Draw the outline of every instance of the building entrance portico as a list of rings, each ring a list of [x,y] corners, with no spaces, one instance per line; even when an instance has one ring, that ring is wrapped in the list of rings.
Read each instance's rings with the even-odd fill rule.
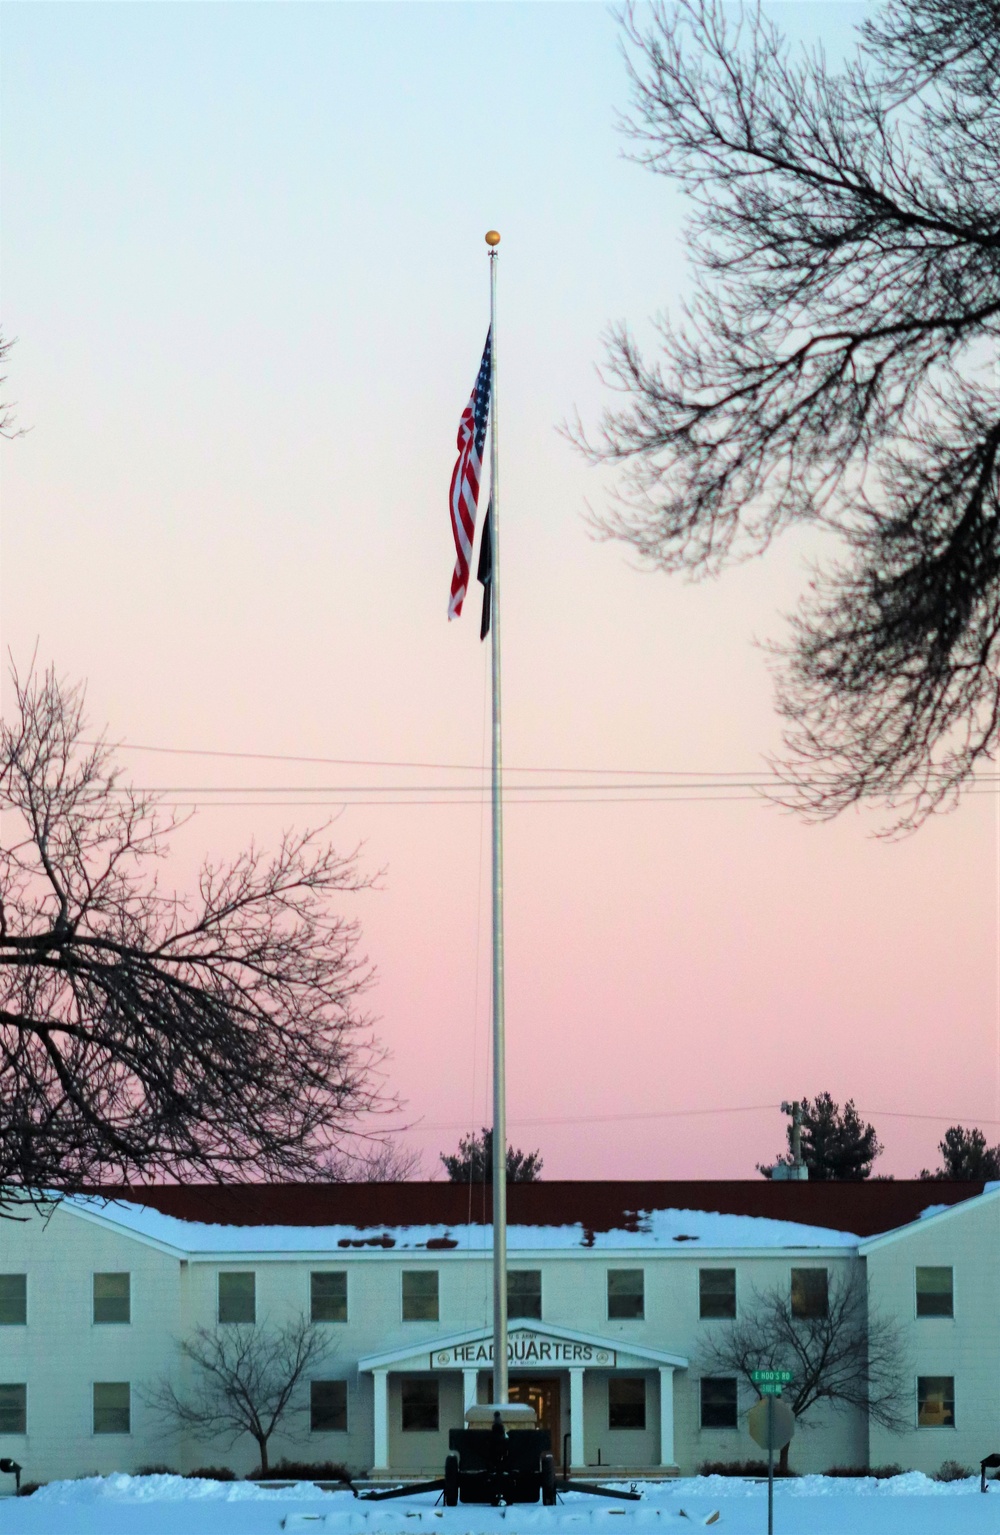
[[[564,1436],[568,1435],[570,1469],[584,1470],[590,1462],[669,1470],[674,1467],[674,1371],[688,1367],[687,1358],[617,1337],[602,1337],[532,1320],[515,1318],[510,1321],[508,1344],[511,1399],[532,1402],[542,1425],[551,1431],[553,1455],[562,1464]],[[493,1349],[492,1330],[485,1327],[464,1334],[426,1338],[422,1344],[361,1358],[357,1368],[373,1377],[373,1473],[385,1475],[443,1463],[449,1429],[462,1426],[462,1405],[489,1400]],[[434,1436],[407,1433],[397,1405],[407,1391],[405,1380],[416,1378],[438,1382],[439,1420]],[[625,1379],[632,1385],[634,1423],[616,1424],[615,1407],[622,1393],[612,1382]]]

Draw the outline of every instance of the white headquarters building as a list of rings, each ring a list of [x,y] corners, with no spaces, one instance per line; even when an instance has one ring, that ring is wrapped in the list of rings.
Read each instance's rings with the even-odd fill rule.
[[[290,1434],[273,1439],[270,1457],[342,1462],[356,1472],[441,1474],[448,1437],[471,1400],[489,1400],[492,1326],[489,1190],[438,1183],[390,1185],[157,1187],[71,1198],[23,1220],[0,1220],[0,1450],[36,1481],[166,1462],[182,1470],[223,1462],[243,1474],[257,1464],[253,1441],[204,1444],[169,1430],[149,1405],[149,1391],[166,1377],[181,1381],[178,1343],[197,1329],[276,1325],[304,1315],[328,1333],[328,1352],[303,1386]],[[537,1183],[509,1187],[509,1285],[511,1396],[534,1403],[560,1463],[654,1475],[692,1473],[704,1462],[760,1457],[744,1426],[753,1395],[738,1380],[703,1367],[704,1340],[762,1292],[786,1289],[797,1315],[816,1314],[839,1275],[865,1271],[870,1305],[901,1324],[912,1410],[904,1433],[890,1435],[857,1410],[813,1414],[792,1443],[792,1464],[801,1471],[892,1462],[933,1473],[948,1458],[970,1466],[1000,1446],[1000,1185],[927,1183],[769,1183]]]

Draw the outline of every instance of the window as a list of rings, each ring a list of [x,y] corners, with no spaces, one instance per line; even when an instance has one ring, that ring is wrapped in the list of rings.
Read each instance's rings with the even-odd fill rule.
[[[640,1269],[608,1270],[607,1280],[608,1288],[608,1319],[642,1319],[644,1315],[644,1271]]]
[[[541,1319],[542,1313],[541,1271],[535,1270],[527,1271],[507,1271],[508,1316]]]
[[[23,1435],[27,1433],[26,1418],[27,1388],[25,1383],[0,1383],[0,1435]]]
[[[402,1278],[402,1320],[436,1321],[439,1319],[438,1271],[434,1270],[403,1271]]]
[[[608,1382],[608,1429],[640,1430],[646,1427],[646,1400],[645,1379],[640,1377],[624,1377],[610,1376]]]
[[[93,1434],[131,1434],[130,1411],[130,1386],[128,1382],[96,1382],[93,1387]]]
[[[701,1383],[701,1428],[712,1428],[733,1429],[737,1428],[737,1380],[734,1376],[727,1378],[702,1378]]]
[[[254,1323],[256,1319],[255,1292],[255,1272],[223,1272],[218,1275],[218,1319],[220,1323]]]
[[[916,1279],[916,1317],[953,1317],[953,1269],[949,1267],[925,1267],[918,1266],[915,1271]]]
[[[95,1324],[130,1322],[130,1273],[94,1273],[93,1278],[93,1320]]]
[[[312,1322],[347,1322],[347,1275],[345,1271],[334,1272],[318,1271],[311,1274],[311,1318]]]
[[[401,1382],[402,1430],[406,1432],[437,1432],[439,1425],[439,1384],[437,1379],[417,1379],[404,1377]]]
[[[345,1380],[313,1380],[310,1384],[311,1432],[347,1432],[347,1384]]]
[[[699,1274],[699,1285],[700,1315],[701,1319],[733,1319],[736,1315],[736,1269],[700,1269]]]
[[[954,1377],[927,1377],[917,1378],[917,1427],[934,1428],[955,1427]]]
[[[825,1268],[793,1269],[791,1271],[791,1311],[794,1319],[820,1319],[828,1316],[828,1272]]]
[[[25,1274],[8,1273],[0,1275],[0,1325],[26,1325],[26,1302],[27,1278]]]

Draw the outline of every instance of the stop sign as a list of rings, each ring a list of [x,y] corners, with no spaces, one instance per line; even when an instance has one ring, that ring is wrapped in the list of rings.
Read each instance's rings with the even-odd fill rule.
[[[748,1429],[755,1442],[764,1449],[779,1450],[789,1443],[794,1434],[795,1422],[794,1414],[788,1405],[775,1397],[768,1397],[760,1400],[752,1407],[748,1415]]]

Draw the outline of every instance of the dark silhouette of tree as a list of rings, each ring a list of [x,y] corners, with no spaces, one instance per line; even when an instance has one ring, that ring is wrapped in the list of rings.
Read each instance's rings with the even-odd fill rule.
[[[0,437],[11,439],[23,434],[24,429],[16,427],[14,405],[2,397],[7,380],[7,374],[0,375]],[[14,343],[12,339],[7,339],[0,330],[0,366],[3,366]]]
[[[252,846],[229,864],[206,861],[190,898],[160,888],[155,872],[178,820],[158,810],[155,795],[126,785],[106,741],[88,742],[82,689],[63,686],[52,673],[12,679],[13,713],[0,727],[0,1193],[25,1194],[148,1178],[307,1179],[323,1178],[361,1114],[379,1106],[378,1053],[357,1003],[371,973],[357,953],[358,926],[331,909],[331,902],[366,886],[352,856],[342,858],[315,833],[286,834],[273,858]]]
[[[870,1307],[864,1274],[857,1270],[849,1274],[832,1274],[828,1279],[825,1307],[813,1307],[822,1314],[796,1316],[791,1290],[775,1288],[763,1292],[753,1291],[734,1321],[715,1324],[701,1349],[698,1362],[703,1374],[734,1375],[748,1387],[748,1407],[758,1396],[750,1375],[756,1369],[788,1369],[794,1377],[781,1395],[799,1421],[824,1403],[837,1410],[859,1409],[869,1420],[897,1433],[912,1427],[912,1388],[899,1324]],[[789,1446],[781,1451],[779,1468],[788,1471]]]
[[[191,1385],[180,1389],[168,1378],[143,1393],[145,1402],[177,1432],[186,1431],[198,1440],[227,1439],[230,1446],[245,1433],[256,1441],[260,1456],[260,1476],[269,1475],[268,1447],[271,1436],[281,1424],[285,1437],[299,1437],[296,1421],[310,1406],[298,1389],[330,1351],[329,1342],[320,1328],[301,1317],[279,1329],[263,1324],[225,1324],[214,1329],[198,1328],[192,1337],[178,1344],[180,1354],[190,1368]]]
[[[485,1126],[479,1134],[472,1132],[467,1136],[460,1138],[458,1152],[451,1155],[441,1154],[440,1159],[447,1171],[449,1180],[455,1182],[493,1183],[493,1129]],[[543,1163],[539,1150],[526,1153],[508,1144],[506,1160],[506,1177],[508,1182],[539,1182]]]
[[[961,1126],[953,1126],[946,1131],[944,1138],[939,1144],[942,1165],[936,1171],[922,1170],[919,1178],[930,1180],[984,1181],[1000,1179],[1000,1144],[989,1148],[984,1134],[977,1128],[966,1129]]]
[[[812,1102],[802,1099],[801,1154],[812,1181],[861,1181],[870,1178],[873,1163],[883,1150],[873,1126],[862,1121],[852,1100],[848,1101],[842,1112],[829,1093],[822,1093]],[[767,1177],[771,1176],[770,1166],[758,1165],[758,1169]],[[794,1132],[790,1124],[786,1132],[790,1149]],[[775,1160],[791,1163],[791,1149],[788,1155]]]
[[[834,535],[784,646],[778,648],[778,706],[785,723],[784,802],[824,819],[865,798],[887,806],[894,828],[910,827],[955,798],[1000,746],[1000,374],[1000,5],[997,0],[888,0],[862,23],[857,53],[835,71],[820,52],[795,54],[760,11],[737,12],[715,0],[675,0],[622,15],[634,106],[624,122],[637,161],[687,191],[696,296],[680,318],[658,320],[660,355],[651,362],[623,324],[611,332],[607,373],[625,398],[592,440],[578,426],[571,434],[595,461],[624,466],[617,503],[597,525],[663,571],[707,575],[765,550],[779,533],[800,522]]]
[[[331,1158],[327,1172],[331,1181],[365,1183],[391,1183],[411,1180],[420,1174],[422,1158],[420,1153],[397,1142],[375,1138],[364,1141],[348,1150],[342,1148]]]

